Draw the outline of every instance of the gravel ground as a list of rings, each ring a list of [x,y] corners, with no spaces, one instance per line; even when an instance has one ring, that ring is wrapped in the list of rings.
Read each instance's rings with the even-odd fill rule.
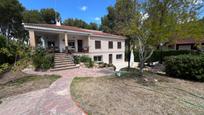
[[[142,83],[140,78],[135,79],[131,78],[102,77],[100,78],[80,78],[78,77],[73,80],[71,87],[71,93],[75,101],[80,104],[80,105],[87,113],[95,115],[202,115],[204,112],[204,83],[186,81],[184,80],[169,78],[161,77],[161,81],[159,77],[157,77],[158,82],[157,82],[152,85],[145,85]]]

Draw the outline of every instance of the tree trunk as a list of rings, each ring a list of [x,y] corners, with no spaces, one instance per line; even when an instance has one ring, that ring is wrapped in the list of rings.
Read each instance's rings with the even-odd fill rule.
[[[128,40],[128,72],[130,69],[130,48],[131,50],[130,44],[130,40]]]
[[[143,76],[144,70],[143,72],[144,65],[144,61],[140,61],[140,66],[139,64],[140,68],[140,71],[139,72],[140,76]]]

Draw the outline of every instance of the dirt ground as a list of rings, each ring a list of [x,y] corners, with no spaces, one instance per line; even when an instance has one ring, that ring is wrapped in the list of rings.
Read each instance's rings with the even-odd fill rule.
[[[146,80],[150,81],[147,85],[145,79],[137,77],[138,78],[120,78],[112,76],[107,77],[93,78],[92,77],[82,78],[79,77],[74,79],[71,86],[71,93],[74,100],[79,104],[81,108],[89,114],[98,115],[204,115],[204,83],[187,81],[179,79],[165,77],[156,75],[156,77],[152,76]],[[151,81],[151,80],[156,81],[151,84]],[[157,78],[155,79],[151,79],[152,78]]]
[[[14,74],[16,75],[14,75],[10,73],[5,76],[1,77],[0,80],[0,99],[3,98],[19,94],[25,93],[31,91],[32,91],[49,87],[52,83],[60,77],[61,76],[51,75],[46,75],[42,76],[36,75],[30,75],[20,72],[16,73]],[[6,78],[7,77],[9,78]]]

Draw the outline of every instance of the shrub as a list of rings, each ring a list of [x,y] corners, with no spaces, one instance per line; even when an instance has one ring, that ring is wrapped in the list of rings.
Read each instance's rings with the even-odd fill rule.
[[[171,76],[185,79],[196,80],[204,81],[204,55],[190,55],[191,54],[187,55],[172,56],[165,58],[165,70],[167,74]]]
[[[94,66],[94,62],[90,59],[89,61],[85,63],[86,67],[91,68]]]
[[[74,57],[74,62],[75,64],[79,64],[80,62],[80,56],[74,56],[73,59]]]
[[[200,53],[198,52],[186,50],[165,50],[167,51],[162,51],[162,56],[163,60],[165,57],[174,56],[186,54],[198,55]],[[147,61],[148,62],[153,62],[160,61],[161,57],[161,51],[159,50],[155,50],[152,55]],[[139,52],[138,51],[134,51],[135,62],[139,62]]]
[[[84,56],[80,56],[80,62],[88,62],[92,59],[88,56],[82,55]]]
[[[84,63],[86,67],[91,68],[94,66],[94,63],[90,57],[88,56],[82,55],[84,56],[74,56],[74,63],[76,64],[80,64],[78,63],[83,62]]]
[[[10,70],[10,67],[8,63],[3,63],[5,64],[0,65],[0,75]]]
[[[43,49],[40,48],[36,49],[33,55],[32,62],[33,60],[33,65],[34,65],[36,69],[40,69],[45,70],[50,68],[54,66],[54,56],[53,54],[49,54]]]

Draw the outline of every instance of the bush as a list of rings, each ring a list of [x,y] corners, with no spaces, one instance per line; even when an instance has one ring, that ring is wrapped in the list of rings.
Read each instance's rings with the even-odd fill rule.
[[[33,55],[32,62],[33,60],[33,64],[37,70],[38,69],[46,70],[54,66],[54,56],[53,54],[49,54],[43,49],[39,48],[37,49],[36,49]]]
[[[91,68],[94,66],[94,62],[90,59],[89,61],[85,63],[86,67]]]
[[[79,64],[80,62],[80,56],[74,56],[73,59],[74,57],[74,62],[75,64]]]
[[[76,64],[80,64],[78,63],[83,62],[84,63],[86,67],[91,68],[94,66],[94,63],[90,57],[88,56],[82,55],[84,56],[74,56],[74,63]]]
[[[3,64],[9,63],[7,64],[12,65],[16,62],[22,59],[30,57],[30,50],[29,46],[24,44],[19,41],[14,40],[10,40],[4,36],[0,35],[0,42],[1,40],[0,45],[0,65]]]
[[[190,55],[191,54],[187,55],[172,56],[165,58],[165,70],[168,75],[175,77],[186,79],[195,80],[204,81],[204,55]]]
[[[8,63],[3,63],[5,64],[0,65],[0,75],[10,70],[10,67]]]
[[[200,53],[198,52],[186,50],[168,50],[166,51],[162,51],[162,56],[163,60],[165,57],[174,56],[186,54],[198,55]],[[161,51],[159,50],[155,50],[152,55],[147,61],[148,62],[153,62],[160,61],[161,57]],[[135,62],[139,62],[139,52],[138,51],[134,51]]]
[[[80,62],[88,62],[92,59],[88,56],[82,55],[84,56],[80,56]]]

